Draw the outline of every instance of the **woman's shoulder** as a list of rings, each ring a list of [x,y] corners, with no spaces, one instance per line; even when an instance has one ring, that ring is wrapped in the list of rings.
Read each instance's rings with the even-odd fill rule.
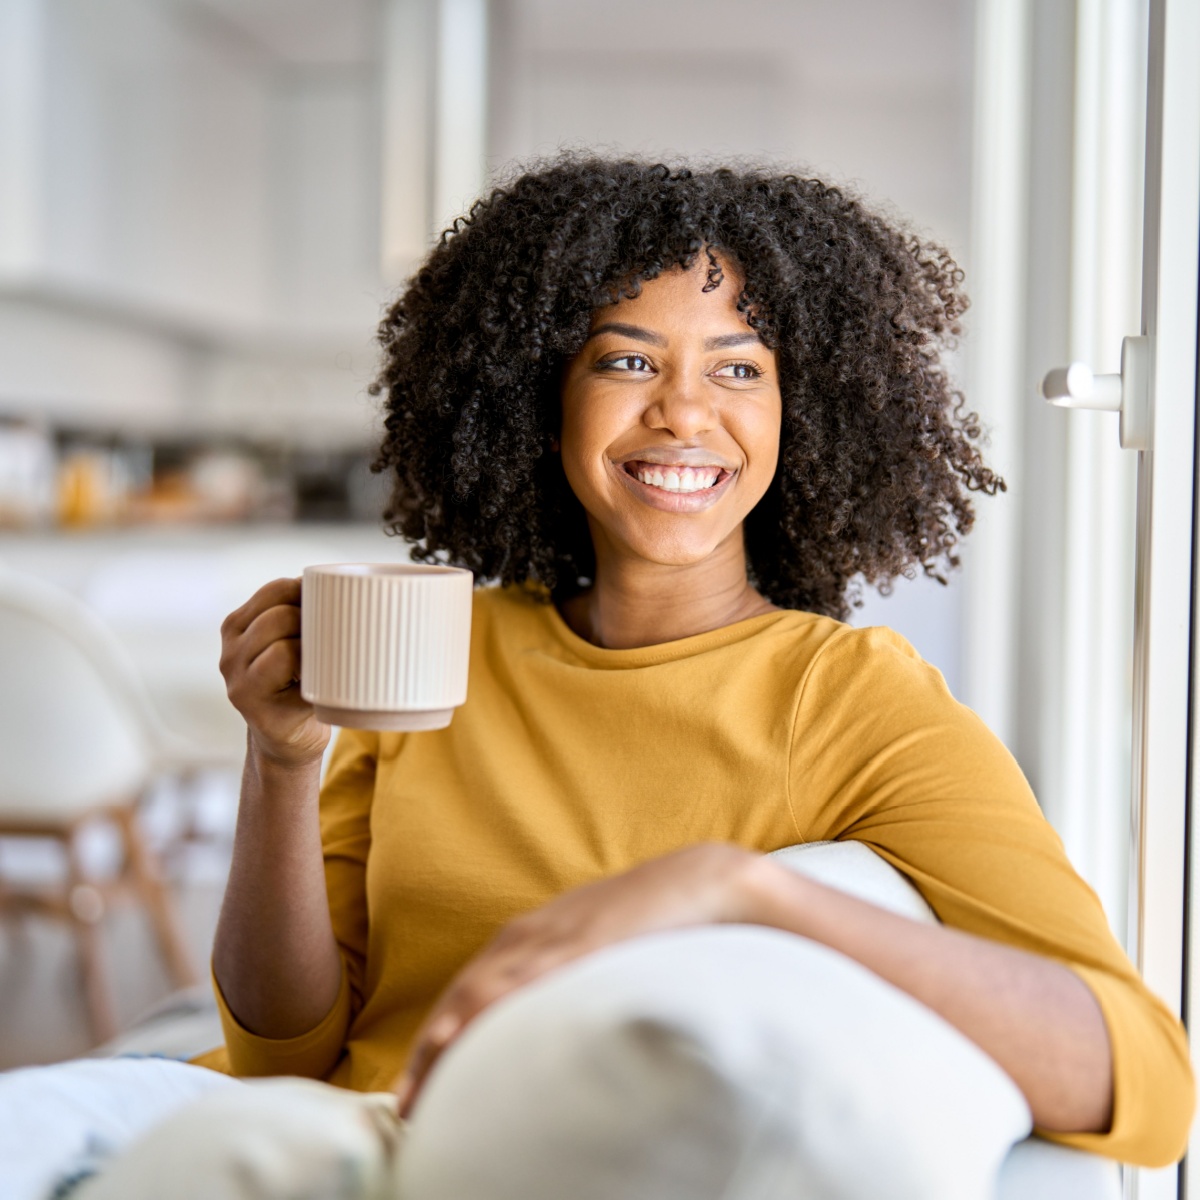
[[[940,671],[925,659],[905,636],[886,626],[854,626],[827,618],[820,618],[808,632],[812,651],[807,659],[803,691],[809,698],[819,700],[833,692],[844,698],[859,697],[877,703],[884,701],[904,703],[921,694],[936,703],[956,703]]]
[[[911,643],[899,633],[887,626],[855,626],[834,618],[806,611],[789,609],[780,611],[779,619],[769,630],[768,636],[795,646],[814,670],[837,672],[854,672],[867,668],[884,668],[904,663],[928,666]]]

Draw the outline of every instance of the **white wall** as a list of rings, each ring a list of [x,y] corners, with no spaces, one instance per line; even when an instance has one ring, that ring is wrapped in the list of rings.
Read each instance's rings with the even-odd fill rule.
[[[493,13],[495,57],[490,161],[494,169],[520,158],[553,152],[560,144],[581,144],[654,154],[766,157],[859,183],[864,191],[962,252],[966,247],[970,178],[971,13],[970,0],[907,0],[903,5],[867,0],[744,0],[735,5],[719,0],[612,0],[602,5],[565,4],[550,0],[494,0]]]
[[[231,54],[229,45],[169,6],[147,0],[44,0],[35,87],[39,120],[34,183],[42,216],[39,242],[28,273],[64,288],[141,305],[186,318],[233,324],[258,319],[266,302],[266,247],[270,101],[269,80],[252,54]]]
[[[277,76],[273,95],[275,134],[272,202],[270,310],[265,320],[318,332],[337,329],[344,338],[372,332],[378,319],[381,292],[379,260],[380,154],[380,99],[374,67],[291,68]]]
[[[287,47],[288,21],[276,20],[290,58],[235,21],[217,0],[7,0],[0,21],[0,66],[19,66],[0,87],[0,200],[0,298],[0,413],[177,415],[182,422],[202,425],[232,415],[227,380],[235,375],[240,402],[274,410],[282,376],[341,440],[361,440],[366,350],[384,296],[378,268],[378,69],[372,60],[336,47],[336,62],[295,54]]]

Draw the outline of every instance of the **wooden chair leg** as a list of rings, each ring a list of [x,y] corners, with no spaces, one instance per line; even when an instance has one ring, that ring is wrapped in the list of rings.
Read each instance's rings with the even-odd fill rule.
[[[118,820],[126,852],[128,869],[134,886],[151,921],[160,950],[174,984],[179,987],[193,986],[200,981],[170,893],[165,883],[157,857],[150,849],[137,823],[136,813],[131,809],[121,813]]]
[[[85,1000],[93,1039],[96,1044],[109,1040],[118,1032],[110,969],[100,927],[106,908],[102,892],[89,881],[83,869],[75,839],[75,829],[64,837],[68,864],[66,908],[78,951]]]

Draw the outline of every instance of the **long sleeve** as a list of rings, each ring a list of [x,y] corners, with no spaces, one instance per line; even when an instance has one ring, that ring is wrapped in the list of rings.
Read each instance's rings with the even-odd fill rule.
[[[1043,1134],[1054,1140],[1126,1161],[1153,1166],[1174,1162],[1183,1153],[1196,1099],[1184,1030],[1146,986],[1110,932],[1098,898],[1071,867],[1060,840],[1042,814],[1016,762],[977,717],[952,699],[940,676],[893,632],[880,630],[846,630],[833,636],[812,662],[797,704],[789,781],[793,811],[806,814],[821,837],[862,840],[912,879],[945,924],[1055,959],[1074,971],[1093,992],[1105,1019],[1114,1059],[1114,1112],[1111,1130],[1102,1134]]]
[[[349,987],[351,1019],[362,1008],[368,936],[368,911],[366,881],[367,858],[371,843],[371,812],[374,795],[379,741],[379,734],[347,729],[340,732],[321,793],[321,831],[327,892],[334,933],[340,950]]]
[[[321,791],[320,818],[327,895],[332,923],[342,962],[342,981],[333,1007],[314,1029],[288,1039],[263,1038],[245,1029],[231,1013],[214,979],[229,1068],[238,1076],[289,1075],[323,1078],[332,1071],[342,1052],[350,1024],[362,1005],[368,926],[365,876],[370,840],[370,813],[374,789],[378,735],[345,729],[339,735]]]

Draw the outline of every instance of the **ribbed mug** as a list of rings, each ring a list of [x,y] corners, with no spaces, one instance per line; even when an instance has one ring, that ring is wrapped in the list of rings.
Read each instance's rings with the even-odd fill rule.
[[[434,565],[346,563],[311,566],[304,569],[302,592],[301,696],[313,704],[318,719],[334,725],[377,730],[429,730],[448,726],[455,708],[466,700],[473,577],[468,570]]]

